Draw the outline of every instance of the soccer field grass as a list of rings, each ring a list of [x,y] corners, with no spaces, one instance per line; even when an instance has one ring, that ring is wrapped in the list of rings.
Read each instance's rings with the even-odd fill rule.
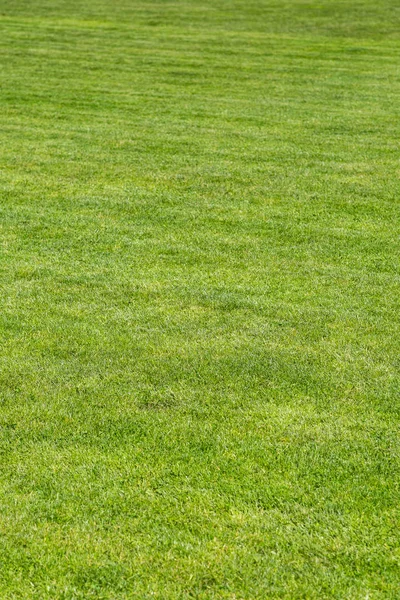
[[[400,340],[400,8],[394,0],[315,1],[239,0],[0,0],[0,126],[2,132],[0,206],[0,599],[5,600],[139,600],[398,599],[400,595],[400,479],[399,444]]]

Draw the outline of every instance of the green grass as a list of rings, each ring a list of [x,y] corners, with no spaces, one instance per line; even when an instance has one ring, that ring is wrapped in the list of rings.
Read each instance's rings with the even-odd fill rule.
[[[309,0],[0,0],[0,125],[2,131],[0,225],[0,599],[151,599],[397,599],[400,595],[399,421],[400,365],[400,169],[400,8],[394,0]]]

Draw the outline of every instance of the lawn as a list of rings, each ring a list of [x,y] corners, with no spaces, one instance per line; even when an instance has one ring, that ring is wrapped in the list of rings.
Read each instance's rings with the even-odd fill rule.
[[[139,600],[396,599],[400,598],[400,165],[400,8],[396,0],[0,0],[0,125],[2,130],[0,197],[0,599],[5,600]]]

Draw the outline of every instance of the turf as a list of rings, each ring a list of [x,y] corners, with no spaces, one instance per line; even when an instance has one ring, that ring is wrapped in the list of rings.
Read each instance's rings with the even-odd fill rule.
[[[394,0],[315,1],[241,0],[0,0],[1,95],[0,308],[0,598],[10,599],[231,599],[398,599],[400,587],[399,509],[400,275],[399,255],[400,9]]]

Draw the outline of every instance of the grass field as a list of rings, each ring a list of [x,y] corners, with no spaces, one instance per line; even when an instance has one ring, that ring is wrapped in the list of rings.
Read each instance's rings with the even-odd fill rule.
[[[399,459],[400,327],[400,6],[393,0],[157,0],[0,0],[1,95],[0,308],[0,599],[213,600],[396,599],[400,598],[400,463]]]

